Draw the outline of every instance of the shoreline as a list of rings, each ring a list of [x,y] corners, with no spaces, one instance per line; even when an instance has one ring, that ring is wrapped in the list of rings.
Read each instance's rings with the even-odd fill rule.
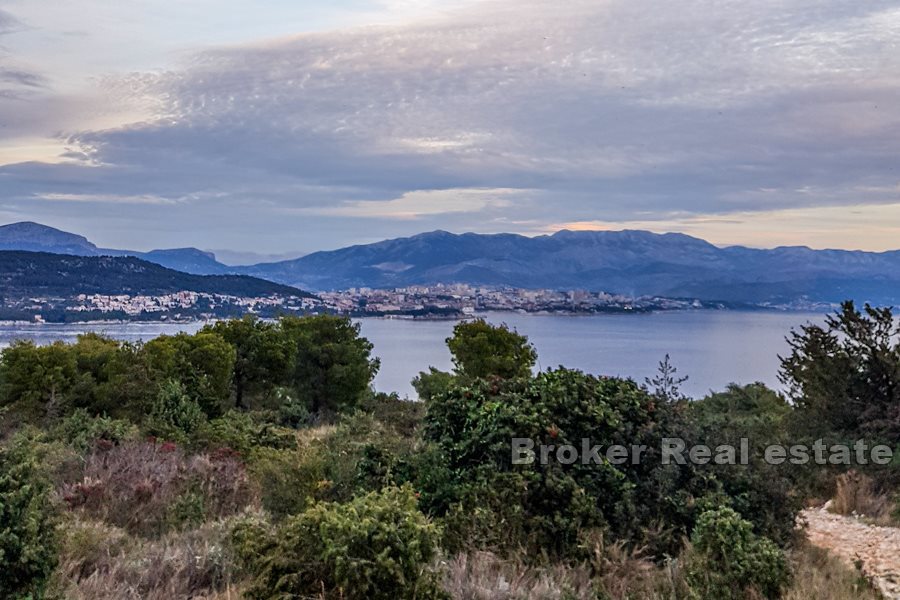
[[[513,314],[522,316],[583,318],[628,315],[643,315],[677,313],[726,312],[741,313],[820,314],[834,309],[830,307],[812,307],[796,308],[761,306],[748,306],[744,307],[715,307],[660,309],[628,309],[601,311],[528,311],[512,309],[494,309],[479,311],[469,314],[428,316],[404,314],[372,315],[345,315],[354,320],[386,320],[432,322],[447,321],[460,321],[493,314]],[[215,322],[224,319],[212,318],[197,318],[195,319],[172,319],[158,320],[136,319],[120,319],[77,321],[66,321],[0,320],[0,327],[88,326],[93,325],[186,325]]]

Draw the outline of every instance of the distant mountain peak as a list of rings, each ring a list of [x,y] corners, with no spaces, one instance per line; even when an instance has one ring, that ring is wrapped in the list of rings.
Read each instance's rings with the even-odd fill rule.
[[[98,248],[84,237],[31,221],[23,221],[0,226],[0,249],[13,249],[36,250],[47,249],[47,251],[69,254],[77,254],[79,249],[88,254],[95,254]]]

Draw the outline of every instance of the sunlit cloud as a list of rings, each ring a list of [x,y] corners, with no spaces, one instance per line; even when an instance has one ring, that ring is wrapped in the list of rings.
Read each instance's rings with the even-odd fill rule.
[[[550,233],[563,229],[575,231],[637,229],[658,232],[679,232],[702,238],[720,246],[743,245],[754,247],[797,246],[802,245],[817,248],[865,249],[879,251],[896,250],[900,239],[900,202],[893,204],[859,205],[789,209],[760,212],[741,212],[724,215],[706,215],[672,216],[660,215],[660,219],[609,222],[599,221],[583,221],[555,223],[538,228],[534,233]]]

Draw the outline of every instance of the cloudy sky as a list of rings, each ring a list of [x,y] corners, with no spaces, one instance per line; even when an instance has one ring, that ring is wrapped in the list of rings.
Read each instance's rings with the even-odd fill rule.
[[[642,229],[686,232],[722,245],[802,245],[879,250],[900,248],[900,3],[877,0],[562,0],[177,0],[0,0],[0,222],[34,220],[85,235],[100,245],[140,250],[187,245],[268,255],[295,254],[434,230],[540,234],[561,229]]]

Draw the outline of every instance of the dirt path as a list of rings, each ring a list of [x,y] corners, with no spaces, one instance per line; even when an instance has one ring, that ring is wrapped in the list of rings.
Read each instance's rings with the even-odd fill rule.
[[[873,526],[856,519],[833,514],[823,509],[807,509],[801,514],[808,524],[808,538],[814,545],[827,549],[852,566],[861,566],[863,573],[873,581],[885,597],[891,599],[900,599],[900,528]]]

